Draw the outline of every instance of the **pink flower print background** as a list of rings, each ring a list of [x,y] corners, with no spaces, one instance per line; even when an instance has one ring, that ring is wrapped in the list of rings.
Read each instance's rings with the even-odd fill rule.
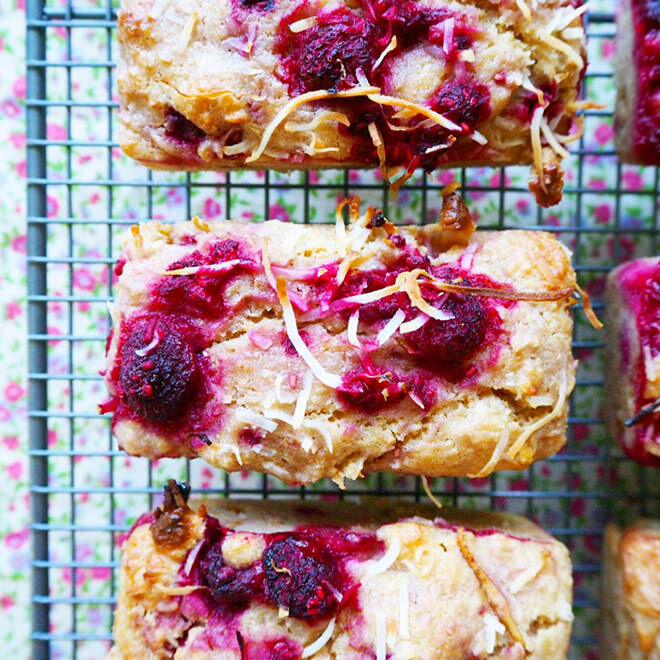
[[[90,379],[76,381],[74,392],[66,378],[54,378],[49,389],[49,408],[54,412],[67,412],[70,401],[80,414],[71,435],[67,419],[54,418],[48,426],[49,486],[68,488],[74,469],[77,493],[50,496],[50,522],[65,527],[74,520],[79,529],[73,551],[69,532],[50,535],[51,597],[65,600],[51,608],[51,632],[56,636],[70,635],[74,618],[77,634],[103,637],[110,630],[112,587],[123,531],[154,502],[146,495],[131,491],[148,486],[146,461],[117,454],[116,444],[110,444],[107,421],[83,417],[105,396],[97,375],[103,364],[103,339],[108,329],[105,302],[110,276],[106,219],[108,195],[105,185],[78,186],[69,201],[65,186],[48,186],[49,257],[77,258],[74,265],[52,263],[49,267],[49,295],[67,295],[69,284],[78,300],[73,307],[74,331],[90,339],[73,345],[76,374]],[[10,496],[0,518],[0,600],[2,637],[7,658],[29,659],[30,551],[26,417],[26,327],[25,132],[24,1],[0,0],[0,140],[5,146],[0,164],[0,259],[0,310],[3,333],[0,355],[0,472]],[[459,504],[515,511],[531,516],[546,527],[570,530],[562,539],[569,545],[575,564],[586,568],[575,573],[576,635],[587,640],[597,625],[599,530],[610,513],[622,519],[640,513],[640,484],[645,473],[621,458],[598,422],[603,399],[598,384],[604,368],[599,336],[578,313],[576,330],[581,386],[574,398],[568,447],[555,459],[540,462],[524,473],[504,473],[483,479],[434,480],[433,487],[454,492]],[[575,155],[567,163],[565,200],[558,207],[540,212],[526,188],[528,168],[507,168],[505,172],[475,167],[465,172],[466,198],[482,227],[526,227],[543,224],[575,251],[576,262],[588,268],[580,273],[582,283],[598,302],[603,293],[606,269],[616,262],[655,251],[653,234],[655,170],[621,165],[619,213],[617,217],[617,164],[612,154],[612,118],[596,111],[586,119],[582,171]],[[299,223],[307,202],[311,222],[331,221],[345,182],[343,172],[269,173],[270,199],[263,197],[264,172],[232,173],[231,215],[236,220],[259,221],[266,205],[269,217]],[[195,174],[189,200],[180,173],[154,173],[152,218],[166,220],[187,220],[187,209],[208,220],[222,220],[227,212],[223,173]],[[71,136],[67,128],[67,114],[59,108],[48,112],[47,139],[63,142],[72,137],[93,143],[107,137],[107,117],[98,109],[71,109]],[[68,371],[68,304],[54,301],[48,305],[49,373],[64,377]],[[389,215],[400,224],[438,218],[439,192],[431,188],[425,201],[420,188],[406,187],[389,206]],[[113,255],[117,255],[119,235],[125,226],[146,216],[144,197],[137,188],[117,186],[113,199],[113,218],[126,224],[112,226]],[[107,150],[88,147],[72,149],[73,176],[93,181],[106,177]],[[106,61],[105,30],[72,30],[74,60]],[[589,45],[590,71],[610,71],[613,57],[612,25],[592,26],[594,36]],[[83,66],[72,75],[72,98],[106,101],[105,82]],[[145,180],[146,172],[114,148],[110,152],[116,182]],[[195,462],[190,469],[194,485],[204,488],[225,488],[225,474]],[[599,77],[586,80],[586,96],[612,106],[615,92],[611,79]],[[153,463],[152,484],[161,485],[168,477],[186,477],[184,462],[163,460]],[[48,56],[53,62],[67,58],[67,29],[49,29]],[[49,148],[48,175],[54,182],[67,177],[65,148]],[[107,640],[79,642],[77,658],[99,660],[107,648]],[[261,488],[261,476],[243,472],[227,477],[229,489]],[[66,99],[65,70],[51,66],[48,81],[55,99]],[[609,483],[631,498],[607,501],[589,496]],[[413,479],[383,474],[380,483],[390,489],[413,489]],[[379,183],[380,173],[349,171],[348,185]],[[436,187],[450,184],[461,172],[449,170],[431,174],[426,181]],[[72,658],[72,644],[55,641],[51,648],[53,658]],[[364,204],[381,205],[381,190],[361,189]],[[573,658],[597,658],[593,647],[576,645],[571,652]],[[70,255],[65,219],[75,217],[73,251]],[[612,1],[593,0],[591,11],[612,13]],[[105,0],[75,0],[79,8],[106,8]],[[311,186],[306,203],[303,190],[284,186],[308,181]],[[91,603],[72,608],[66,600],[75,594]],[[529,491],[569,495],[536,497],[529,508]],[[354,486],[358,489],[376,488],[376,476]],[[127,490],[111,499],[98,491],[110,488]],[[115,532],[96,531],[100,522],[115,525]],[[65,6],[64,0],[49,0],[48,7]],[[607,450],[614,456],[607,465],[601,458]],[[268,479],[269,487],[276,492],[282,484]],[[74,448],[76,457],[56,455]],[[421,184],[420,174],[410,184]],[[655,483],[650,472],[646,484]]]

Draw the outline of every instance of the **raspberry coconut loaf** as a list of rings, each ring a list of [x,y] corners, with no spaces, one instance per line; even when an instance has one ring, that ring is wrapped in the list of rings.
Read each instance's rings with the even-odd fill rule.
[[[576,116],[578,91],[586,63],[581,0],[504,0],[500,2],[441,0],[207,0],[191,3],[180,0],[124,0],[118,19],[121,146],[128,155],[151,167],[186,170],[263,168],[284,169],[380,166],[385,178],[397,187],[419,167],[426,169],[472,165],[534,164],[530,186],[545,207],[560,201],[563,182],[561,160],[568,155],[564,145],[578,138],[582,127]]]
[[[520,231],[472,233],[471,218],[459,195],[445,197],[441,224],[396,228],[372,208],[359,217],[359,200],[349,201],[354,221],[347,230],[340,215],[336,226],[286,224],[276,221],[255,224],[190,222],[167,225],[156,222],[133,227],[117,269],[120,274],[112,316],[114,329],[108,343],[106,383],[112,398],[101,410],[113,412],[113,429],[121,447],[133,455],[198,457],[227,470],[251,469],[268,472],[290,483],[306,484],[328,476],[338,482],[380,470],[422,475],[486,475],[495,469],[524,468],[536,459],[552,455],[564,445],[568,396],[574,385],[575,363],[571,354],[571,299],[576,282],[567,250],[549,233]]]
[[[621,444],[627,455],[643,464],[660,466],[660,257],[639,259],[622,265],[609,274],[607,290],[607,315],[606,349],[608,364],[606,375],[606,415],[610,432]]]
[[[660,523],[656,521],[641,520],[623,531],[611,524],[606,530],[603,560],[602,597],[602,611],[600,635],[600,660],[660,660]]]
[[[660,84],[660,0],[621,0],[617,17],[617,46],[616,69],[617,95],[615,122],[616,145],[620,159],[626,162],[648,165],[660,165]]]
[[[113,660],[161,659],[292,660],[303,658],[427,660],[559,660],[565,658],[571,626],[571,569],[567,548],[530,522],[514,515],[471,512],[366,500],[356,503],[263,502],[226,500],[200,506],[197,512],[187,506],[181,490],[171,481],[163,507],[139,519],[124,544],[118,601],[114,624],[115,646],[108,657]]]

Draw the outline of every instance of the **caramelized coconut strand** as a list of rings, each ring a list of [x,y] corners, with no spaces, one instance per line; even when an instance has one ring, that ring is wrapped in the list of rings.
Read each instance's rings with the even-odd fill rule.
[[[326,90],[311,91],[293,98],[278,112],[265,129],[260,142],[256,149],[245,160],[246,163],[251,163],[259,159],[268,146],[274,132],[277,128],[295,109],[303,104],[324,99],[341,98],[346,98],[360,96],[367,96],[371,94],[377,93],[381,90],[376,87],[356,87],[348,90],[333,92]]]
[[[469,547],[467,540],[467,535],[464,529],[459,528],[457,532],[457,543],[462,554],[466,562],[476,577],[489,604],[501,622],[503,623],[513,640],[521,644],[526,649],[525,642],[517,625],[511,614],[506,598],[479,564],[476,560]]]
[[[427,496],[431,501],[438,509],[442,509],[443,505],[432,492],[429,485],[428,480],[426,476],[421,476],[421,481],[424,491]]]
[[[624,426],[628,428],[633,426],[655,412],[660,406],[660,397],[653,402],[644,407],[637,413],[633,416],[627,419],[623,422]]]
[[[368,126],[369,135],[375,148],[376,148],[379,161],[379,166],[383,172],[386,165],[386,154],[382,136],[375,122],[371,122]]]
[[[564,299],[570,296],[574,291],[573,287],[568,287],[554,291],[542,292],[521,292],[513,290],[501,289],[495,289],[484,287],[473,287],[442,282],[434,278],[429,280],[430,284],[444,292],[487,297],[516,301],[538,302],[547,301],[556,301]]]
[[[576,283],[576,288],[582,298],[583,308],[586,316],[594,328],[598,329],[602,329],[604,327],[602,322],[598,318],[593,309],[588,293],[584,290]]]
[[[164,505],[154,511],[155,520],[151,524],[151,532],[156,545],[167,547],[177,547],[185,543],[189,536],[188,521],[188,516],[194,512],[187,506],[187,501],[190,491],[188,484],[179,484],[172,478],[164,488]]]
[[[441,191],[441,195],[443,198],[447,197],[452,194],[461,187],[460,181],[454,180],[452,183],[444,187]]]
[[[462,197],[457,193],[450,189],[454,184],[458,187],[459,183],[455,182],[448,187],[449,192],[442,191],[443,199],[439,225],[429,225],[424,231],[428,237],[432,251],[436,254],[444,252],[456,245],[463,247],[467,246],[476,228],[471,215]]]
[[[382,52],[374,64],[372,68],[372,72],[376,70],[380,65],[388,54],[397,48],[397,38],[395,34]]]

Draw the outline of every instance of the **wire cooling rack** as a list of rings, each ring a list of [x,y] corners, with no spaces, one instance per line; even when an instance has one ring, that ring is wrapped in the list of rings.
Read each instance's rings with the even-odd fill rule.
[[[102,658],[110,642],[121,536],[139,513],[153,506],[167,477],[188,478],[194,488],[226,496],[283,497],[348,497],[363,491],[394,497],[421,498],[419,479],[379,475],[354,483],[341,493],[327,481],[307,488],[290,488],[270,476],[243,474],[228,475],[203,464],[169,460],[151,462],[122,455],[112,438],[108,419],[95,412],[104,394],[100,375],[108,324],[106,302],[113,297],[112,267],[118,253],[118,236],[131,223],[152,218],[179,220],[198,215],[255,220],[272,216],[297,222],[330,222],[337,200],[350,193],[360,195],[366,203],[380,206],[398,223],[423,223],[437,218],[441,188],[456,176],[481,228],[544,227],[571,247],[581,282],[590,291],[600,312],[604,278],[612,266],[626,258],[658,253],[658,169],[621,166],[613,153],[611,110],[586,112],[585,133],[567,164],[567,185],[561,206],[547,210],[536,207],[526,187],[527,168],[471,169],[417,176],[406,185],[397,201],[390,200],[381,180],[373,172],[190,174],[149,172],[121,155],[116,145],[114,60],[116,3],[100,0],[74,2],[27,0],[27,109],[29,376],[29,417],[33,539],[33,658]],[[514,511],[533,517],[570,547],[574,566],[576,619],[570,657],[596,658],[594,637],[598,623],[599,554],[603,525],[609,520],[629,521],[638,515],[659,515],[658,473],[632,464],[606,436],[602,422],[602,335],[590,328],[577,307],[574,348],[581,361],[577,386],[572,398],[567,448],[558,456],[535,464],[523,473],[500,473],[485,479],[435,479],[432,490],[454,505]],[[614,27],[612,0],[594,0],[588,16],[590,63],[584,85],[586,96],[612,107],[615,93],[611,74]]]

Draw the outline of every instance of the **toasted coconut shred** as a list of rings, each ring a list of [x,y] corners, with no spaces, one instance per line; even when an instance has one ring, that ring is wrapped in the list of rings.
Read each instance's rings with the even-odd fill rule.
[[[311,644],[303,648],[301,657],[306,658],[312,656],[323,648],[331,638],[334,632],[336,619],[332,618],[323,633]]]
[[[481,566],[475,558],[469,546],[468,539],[468,534],[463,528],[459,528],[457,534],[456,538],[459,549],[465,560],[477,579],[480,585],[486,600],[497,617],[514,641],[520,643],[526,650],[525,641],[517,624],[511,614],[507,599]]]
[[[500,438],[490,458],[481,470],[476,473],[467,475],[470,478],[480,478],[488,475],[496,468],[508,445],[510,434],[507,426],[506,425],[500,436]]]
[[[544,427],[562,414],[563,409],[566,401],[568,385],[566,372],[568,368],[562,367],[561,371],[559,392],[556,403],[551,411],[532,424],[527,425],[524,430],[516,440],[506,454],[513,460],[514,460],[529,438],[537,431]]]

